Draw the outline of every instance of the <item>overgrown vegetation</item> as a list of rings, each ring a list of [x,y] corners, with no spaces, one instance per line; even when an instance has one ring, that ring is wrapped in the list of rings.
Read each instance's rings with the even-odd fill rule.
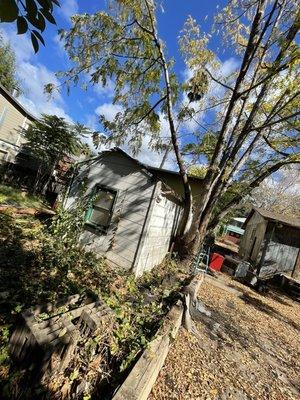
[[[112,373],[103,381],[106,393],[116,387],[124,377],[134,361],[140,354],[160,325],[161,317],[167,312],[175,294],[186,278],[178,269],[176,261],[167,259],[164,264],[137,280],[129,273],[115,270],[108,266],[104,258],[98,258],[93,254],[85,251],[78,245],[77,240],[83,224],[82,208],[71,211],[59,210],[57,215],[48,227],[31,216],[18,216],[8,210],[0,215],[0,288],[3,313],[1,313],[1,366],[0,373],[3,383],[2,388],[7,398],[41,398],[46,393],[38,386],[30,388],[23,386],[19,371],[13,367],[8,353],[8,341],[18,314],[33,305],[56,300],[64,296],[77,293],[93,296],[98,295],[113,309],[117,322],[110,345],[109,364],[106,369]],[[80,383],[80,366],[65,378]]]
[[[5,204],[3,205],[8,205],[20,207],[37,207],[35,208],[43,207],[44,205],[43,201],[37,197],[21,191],[20,189],[2,184],[0,184],[0,205]]]

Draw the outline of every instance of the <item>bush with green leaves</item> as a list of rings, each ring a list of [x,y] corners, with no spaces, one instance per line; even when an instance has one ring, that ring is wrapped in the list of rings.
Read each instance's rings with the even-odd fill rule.
[[[9,360],[7,350],[7,334],[18,314],[28,307],[48,301],[54,301],[64,296],[78,293],[92,297],[100,296],[113,311],[116,322],[111,337],[107,369],[113,373],[106,378],[109,386],[113,388],[120,383],[126,373],[151,339],[161,324],[162,318],[168,311],[174,296],[182,285],[186,276],[178,271],[178,264],[173,260],[167,258],[163,264],[136,280],[132,273],[110,267],[105,259],[85,250],[78,241],[84,225],[85,208],[83,204],[69,210],[59,209],[49,226],[44,226],[38,221],[28,217],[15,218],[11,215],[0,215],[2,224],[0,228],[0,238],[7,235],[4,249],[0,241],[0,253],[4,251],[9,264],[5,265],[0,260],[0,266],[4,268],[4,281],[11,285],[11,304],[3,318],[2,346],[1,353],[4,362],[9,366]],[[31,391],[29,397],[24,394],[25,399],[30,398]],[[80,370],[80,364],[75,367]],[[11,384],[8,378],[7,386]]]

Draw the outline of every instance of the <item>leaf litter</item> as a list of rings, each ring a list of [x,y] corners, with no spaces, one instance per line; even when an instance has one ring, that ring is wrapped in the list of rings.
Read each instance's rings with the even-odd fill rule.
[[[212,400],[243,399],[300,400],[300,304],[273,287],[267,294],[262,295],[221,273],[219,277],[229,287],[239,290],[240,296],[216,286],[205,280],[198,294],[198,298],[211,313],[210,324],[206,318],[196,324],[199,334],[198,338],[182,328],[170,350],[164,366],[148,400],[188,400]]]

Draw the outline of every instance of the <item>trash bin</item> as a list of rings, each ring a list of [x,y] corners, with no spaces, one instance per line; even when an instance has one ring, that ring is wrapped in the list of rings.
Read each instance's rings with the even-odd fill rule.
[[[212,269],[218,271],[220,271],[225,257],[217,253],[213,253],[211,257],[210,263],[209,266]]]

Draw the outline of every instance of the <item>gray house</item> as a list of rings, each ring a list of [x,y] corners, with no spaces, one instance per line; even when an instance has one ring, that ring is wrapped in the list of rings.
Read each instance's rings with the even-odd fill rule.
[[[66,208],[77,207],[82,199],[86,200],[85,228],[81,236],[81,241],[87,249],[99,254],[105,254],[109,262],[123,268],[130,270],[137,276],[151,269],[162,261],[170,249],[178,224],[182,207],[182,200],[183,188],[180,175],[173,171],[151,167],[143,164],[131,157],[119,148],[115,148],[111,150],[102,152],[99,156],[79,163],[64,204]],[[194,197],[201,196],[201,179],[191,177],[191,184]]]
[[[300,272],[300,220],[296,218],[291,218],[265,210],[258,208],[253,208],[244,224],[245,231],[239,246],[239,254],[242,258],[250,261],[261,269],[266,269],[270,268],[282,272],[290,272],[294,276]]]

